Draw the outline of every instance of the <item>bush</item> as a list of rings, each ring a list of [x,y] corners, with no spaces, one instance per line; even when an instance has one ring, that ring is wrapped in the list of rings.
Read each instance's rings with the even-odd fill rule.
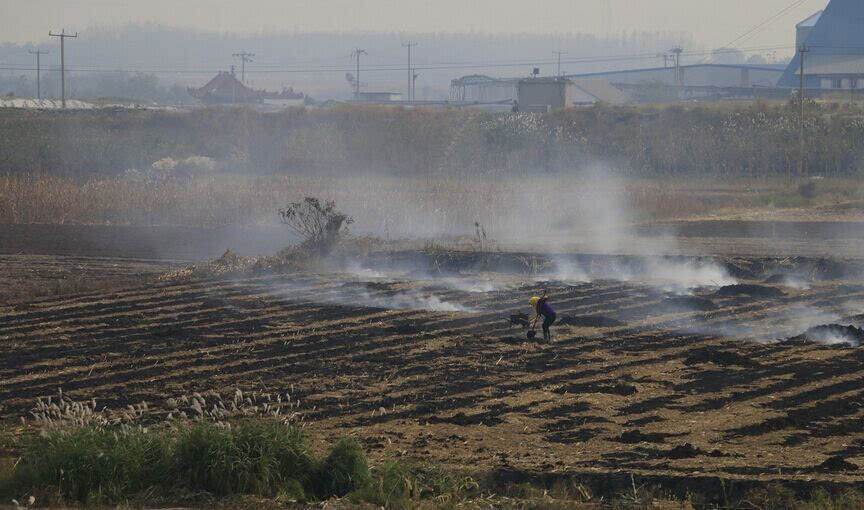
[[[362,447],[356,440],[346,438],[339,441],[332,449],[324,460],[318,471],[316,486],[317,495],[323,498],[338,497],[344,496],[367,485],[371,480],[368,465]]]
[[[8,480],[0,480],[0,489],[11,496],[56,494],[59,501],[90,503],[119,503],[150,488],[185,489],[197,492],[205,491],[216,495],[245,494],[295,500],[305,499],[304,483],[309,482],[314,463],[299,429],[271,421],[240,422],[230,427],[201,423],[181,428],[178,435],[168,430],[154,431],[138,428],[111,429],[88,427],[51,431],[25,439],[21,447],[21,459]]]
[[[304,245],[325,255],[339,239],[343,232],[344,227],[354,222],[350,216],[336,210],[334,201],[326,201],[322,204],[319,199],[312,197],[307,197],[301,202],[295,202],[290,204],[285,208],[279,210],[281,221],[304,239]]]
[[[352,497],[355,501],[368,502],[380,507],[391,508],[405,508],[410,502],[419,500],[423,491],[420,481],[415,471],[404,463],[398,461],[386,464],[375,472],[372,481],[355,492]]]
[[[263,422],[253,421],[240,423],[228,428],[221,428],[208,424],[197,424],[184,431],[178,439],[175,456],[175,469],[177,478],[190,489],[207,491],[217,495],[240,494],[252,494],[271,497],[282,491],[297,493],[297,487],[307,481],[313,462],[306,448],[304,439],[299,429],[285,426],[277,422]]]
[[[817,195],[817,183],[811,179],[809,182],[803,183],[798,186],[798,194],[803,198],[809,200],[815,198]]]
[[[162,435],[149,433],[141,429],[124,429],[109,431],[89,427],[69,430],[54,430],[26,439],[21,448],[22,460],[13,472],[11,487],[20,492],[38,493],[55,492],[60,500],[85,502],[119,502],[127,496],[166,482],[169,465],[169,443]]]

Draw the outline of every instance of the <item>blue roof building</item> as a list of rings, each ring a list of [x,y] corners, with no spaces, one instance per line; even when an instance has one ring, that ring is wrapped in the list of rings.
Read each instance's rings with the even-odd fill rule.
[[[815,14],[796,26],[797,43],[799,48],[804,47],[804,67],[805,87],[817,89],[864,89],[864,0],[831,0],[825,10]],[[777,84],[782,87],[797,87],[800,82],[800,73],[801,53],[797,52]]]

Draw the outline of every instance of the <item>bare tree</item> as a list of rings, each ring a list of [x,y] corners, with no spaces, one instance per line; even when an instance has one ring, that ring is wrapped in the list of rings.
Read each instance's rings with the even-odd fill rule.
[[[306,197],[303,201],[291,203],[286,207],[279,210],[281,221],[304,239],[304,244],[322,253],[328,252],[343,233],[345,227],[353,223],[353,218],[337,210],[334,201],[326,201],[322,203],[319,199],[312,197]]]

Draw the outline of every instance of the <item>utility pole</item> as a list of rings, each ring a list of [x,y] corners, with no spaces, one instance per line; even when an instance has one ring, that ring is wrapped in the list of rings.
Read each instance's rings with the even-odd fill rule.
[[[369,55],[366,51],[360,48],[355,48],[351,55],[352,57],[356,57],[356,70],[355,93],[355,100],[358,101],[360,100],[360,89],[361,85],[360,78],[360,56],[364,54]]]
[[[402,44],[403,47],[407,47],[408,53],[408,88],[407,92],[408,100],[412,100],[412,77],[413,71],[411,65],[411,50],[412,46],[416,46],[418,43],[410,41]]]
[[[61,42],[61,106],[64,110],[66,107],[65,80],[65,38],[77,38],[78,36],[77,32],[73,35],[65,34],[65,29],[62,29],[60,34],[55,34],[49,31],[49,36],[54,37],[59,37]]]
[[[805,147],[804,132],[804,95],[805,91],[804,87],[805,81],[805,54],[811,50],[804,44],[802,44],[798,51],[800,55],[800,72],[799,99],[800,106],[799,129],[799,165],[798,172],[800,177],[804,176],[804,152]]]
[[[411,91],[412,100],[416,101],[416,80],[418,77],[420,75],[416,73],[416,69],[414,69],[412,73],[412,93]]]
[[[37,99],[41,101],[41,67],[40,56],[44,54],[49,54],[49,51],[42,51],[38,49],[35,51],[29,50],[28,53],[36,55],[37,71]]]
[[[676,79],[676,83],[680,88],[683,84],[681,73],[680,62],[680,56],[684,49],[680,47],[676,47],[670,50],[674,56],[675,66]]]
[[[557,74],[556,76],[560,77],[561,75],[561,56],[562,54],[566,54],[566,52],[558,51],[557,51],[552,52],[557,54]]]
[[[670,61],[674,61],[674,57],[666,53],[661,53],[663,54],[657,54],[657,57],[662,58],[663,58],[664,64],[663,68],[668,68],[668,65]]]
[[[232,54],[233,57],[241,59],[241,83],[245,84],[245,64],[248,62],[253,62],[252,58],[256,55],[253,53],[247,53],[246,51],[242,51],[244,52]]]

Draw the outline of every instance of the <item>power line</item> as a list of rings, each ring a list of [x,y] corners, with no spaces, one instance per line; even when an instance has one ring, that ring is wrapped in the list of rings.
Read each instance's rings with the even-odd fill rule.
[[[798,51],[800,55],[800,82],[799,95],[800,107],[799,130],[799,177],[804,177],[804,147],[805,143],[804,138],[804,92],[805,76],[804,72],[805,54],[811,51],[806,45],[802,44]]]
[[[46,55],[50,53],[49,51],[42,51],[37,48],[37,51],[28,50],[28,53],[36,55],[36,61],[37,65],[36,69],[37,75],[37,99],[41,100],[41,64],[40,59],[41,55]]]
[[[411,65],[411,48],[419,43],[409,41],[409,42],[402,44],[403,47],[407,47],[408,63],[408,82],[407,97],[409,101],[411,100],[412,90],[412,79],[413,71]]]
[[[366,51],[358,47],[352,53],[352,57],[356,57],[356,66],[355,89],[355,100],[359,102],[360,96],[361,83],[360,80],[360,56],[364,54],[369,55]]]
[[[557,54],[557,72],[556,76],[560,77],[561,75],[561,55],[566,54],[566,52],[558,51],[554,51],[553,53]]]
[[[243,51],[244,52],[232,54],[232,56],[241,59],[241,83],[245,84],[245,66],[247,62],[252,62],[251,56],[252,57],[256,56],[254,53],[250,53]]]
[[[65,29],[62,29],[60,34],[55,34],[49,31],[49,36],[54,37],[59,37],[61,42],[61,106],[64,110],[66,107],[65,78],[65,38],[77,38],[78,36],[77,32],[73,35],[65,34]]]
[[[527,59],[515,61],[469,61],[437,64],[415,65],[411,67],[418,70],[492,69],[497,68],[519,67],[531,65],[556,65],[558,60]],[[69,71],[85,73],[125,73],[144,72],[164,74],[211,74],[219,71],[219,68],[208,68],[194,69],[178,67],[138,67],[110,68],[94,66],[69,67]],[[283,68],[260,69],[256,68],[250,69],[250,73],[261,74],[312,73],[342,73],[355,70],[340,64],[340,66],[323,66],[307,67],[287,66]],[[635,60],[652,60],[658,57],[656,53],[642,53],[627,55],[595,56],[577,57],[561,60],[562,64],[608,63]],[[404,72],[404,64],[389,64],[377,66],[366,66],[364,72]],[[746,50],[753,51],[788,49],[795,48],[789,44],[780,46],[768,46],[738,49],[729,49],[718,52],[723,53]],[[682,51],[681,56],[697,56],[718,53],[717,49],[712,51]],[[36,68],[21,66],[0,67],[0,70],[25,71],[32,71]],[[353,52],[351,58],[357,58]]]
[[[747,30],[746,32],[721,47],[722,48],[730,48],[741,41],[746,40],[756,35],[787,13],[803,4],[807,0],[795,0],[789,5],[773,15]],[[704,57],[700,62],[700,63],[704,61]]]

